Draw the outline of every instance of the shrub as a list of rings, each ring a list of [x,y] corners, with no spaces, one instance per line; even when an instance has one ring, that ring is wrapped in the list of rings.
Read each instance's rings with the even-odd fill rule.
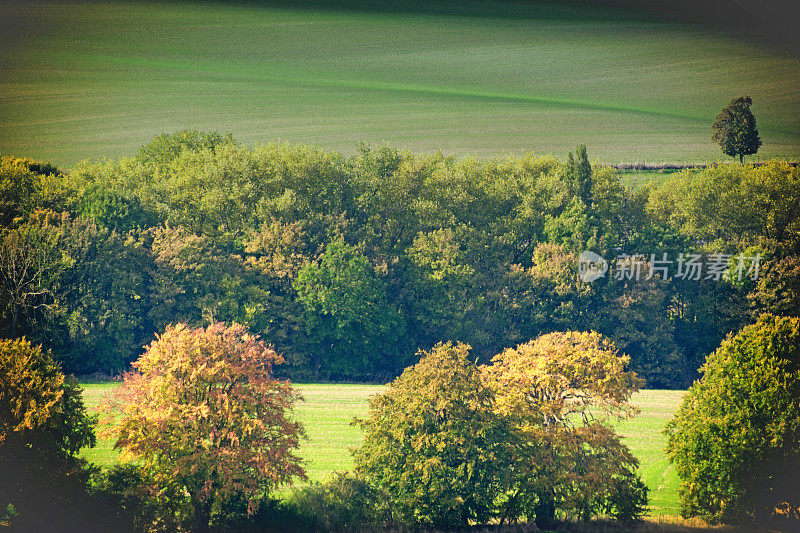
[[[358,422],[365,432],[363,444],[354,454],[356,473],[388,496],[394,518],[403,524],[441,527],[464,526],[471,522],[484,523],[497,514],[498,500],[505,494],[505,481],[511,467],[514,439],[508,423],[492,410],[493,392],[482,383],[479,368],[468,359],[470,347],[463,344],[439,343],[429,352],[420,351],[420,363],[406,369],[382,394],[371,399],[368,416]]]
[[[340,474],[324,483],[315,483],[294,491],[286,505],[305,528],[314,530],[335,531],[374,527],[386,524],[392,520],[386,495],[373,487],[366,481],[349,474]]]
[[[689,390],[675,416],[667,425],[665,431],[669,438],[668,453],[681,479],[680,496],[683,516],[700,516],[712,522],[728,522],[745,519],[761,521],[779,517],[800,519],[800,494],[797,490],[797,481],[800,477],[800,336],[800,319],[764,314],[755,323],[728,337],[708,358],[701,370],[702,376]]]

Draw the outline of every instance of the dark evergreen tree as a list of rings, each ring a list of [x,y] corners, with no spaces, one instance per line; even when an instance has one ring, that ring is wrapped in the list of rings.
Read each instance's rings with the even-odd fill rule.
[[[586,205],[590,206],[592,202],[592,170],[588,158],[586,146],[582,144],[576,148],[576,158],[574,171],[575,175],[574,181],[576,186],[577,193]]]

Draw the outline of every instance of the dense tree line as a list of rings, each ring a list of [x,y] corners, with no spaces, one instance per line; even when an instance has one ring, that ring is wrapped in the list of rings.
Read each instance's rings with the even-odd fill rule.
[[[659,186],[627,187],[613,169],[590,163],[584,146],[563,163],[551,157],[465,158],[414,154],[386,147],[362,146],[350,157],[305,146],[272,145],[246,147],[223,135],[186,131],[158,136],[134,157],[99,163],[82,163],[68,171],[26,159],[3,157],[0,181],[0,337],[25,337],[50,349],[68,372],[119,372],[138,357],[156,333],[177,322],[198,326],[235,321],[273,343],[288,363],[279,371],[301,379],[387,380],[415,361],[415,352],[448,340],[470,343],[479,361],[545,333],[564,330],[599,331],[631,358],[631,367],[652,387],[683,387],[694,379],[701,364],[727,334],[751,322],[760,311],[797,315],[800,251],[800,171],[778,160],[763,166],[722,165],[697,172],[678,173]],[[652,274],[664,253],[673,261],[681,254],[731,254],[729,276],[697,280]],[[611,261],[608,275],[589,283],[579,280],[576,271],[578,253],[588,249]],[[626,255],[645,254],[639,280],[616,274]],[[756,280],[749,262],[744,276],[733,273],[738,253],[762,257]]]

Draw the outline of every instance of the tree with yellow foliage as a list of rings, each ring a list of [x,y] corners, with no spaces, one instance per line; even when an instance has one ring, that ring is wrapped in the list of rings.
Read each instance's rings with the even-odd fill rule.
[[[494,392],[495,408],[501,416],[513,418],[525,450],[517,464],[512,493],[506,505],[506,517],[533,516],[539,528],[552,527],[558,513],[565,517],[587,519],[598,514],[608,514],[624,520],[642,515],[647,502],[647,490],[635,472],[638,463],[608,422],[615,417],[630,417],[637,411],[629,402],[631,395],[641,386],[641,380],[632,372],[624,370],[629,358],[618,353],[610,340],[595,332],[567,332],[543,335],[514,349],[507,349],[492,359],[492,364],[481,367],[484,381]]]

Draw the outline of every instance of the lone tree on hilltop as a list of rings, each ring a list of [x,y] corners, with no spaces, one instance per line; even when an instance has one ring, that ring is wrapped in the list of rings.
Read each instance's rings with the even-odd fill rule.
[[[712,127],[713,131],[712,140],[718,143],[725,154],[734,157],[738,156],[743,165],[743,156],[755,154],[762,143],[757,130],[755,117],[750,110],[752,99],[746,95],[734,99],[718,114]]]

